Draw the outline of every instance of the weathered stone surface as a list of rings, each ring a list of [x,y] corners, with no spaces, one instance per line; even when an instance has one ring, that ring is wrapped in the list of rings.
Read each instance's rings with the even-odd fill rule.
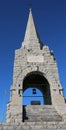
[[[60,122],[42,122],[44,123],[40,122],[42,123],[38,122],[37,123],[33,122],[33,123],[30,122],[26,123],[20,124],[0,124],[0,130],[66,130],[66,123],[62,122],[64,123]]]
[[[48,121],[46,122],[51,121],[49,122],[56,121],[62,121],[63,120],[62,117],[61,117],[53,106],[48,106],[50,105],[44,106],[39,106],[41,105],[37,106],[33,105],[35,106],[28,106],[24,107],[25,111],[26,111],[25,115],[24,122],[26,121],[27,122],[41,122]],[[27,117],[27,118],[26,119],[26,117]]]

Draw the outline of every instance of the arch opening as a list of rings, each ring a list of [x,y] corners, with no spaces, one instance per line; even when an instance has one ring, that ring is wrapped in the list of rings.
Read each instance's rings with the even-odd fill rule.
[[[50,86],[46,78],[43,76],[43,73],[35,71],[35,72],[32,72],[26,75],[26,77],[24,78],[24,80],[23,80],[23,96],[24,96],[24,94],[27,91],[27,89],[29,89],[29,91],[31,93],[30,88],[34,90],[36,89],[39,90],[41,93],[42,94],[42,97],[43,99],[42,100],[43,100],[43,104],[42,105],[51,105],[52,103],[51,102]],[[25,96],[27,98],[28,101],[29,94],[27,96]],[[26,104],[24,102],[26,102],[23,100],[24,101],[23,104]],[[35,97],[35,94],[32,95]],[[30,96],[31,100],[33,99]],[[25,98],[23,97],[23,99]],[[28,103],[27,105],[29,105]],[[37,96],[37,97],[39,97]],[[31,95],[31,94],[30,95]]]

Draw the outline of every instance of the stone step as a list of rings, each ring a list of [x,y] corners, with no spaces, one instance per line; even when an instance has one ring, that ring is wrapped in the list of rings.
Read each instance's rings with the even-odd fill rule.
[[[40,121],[62,121],[62,117],[61,117],[53,106],[47,106],[49,105],[45,106],[28,106],[24,107],[24,112],[25,110],[24,115],[24,121],[27,122],[31,122],[34,121],[32,122],[37,121],[35,122]]]

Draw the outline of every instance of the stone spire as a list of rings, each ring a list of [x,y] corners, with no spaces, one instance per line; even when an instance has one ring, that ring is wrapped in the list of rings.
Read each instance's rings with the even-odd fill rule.
[[[32,13],[32,11],[30,8],[29,16],[26,29],[25,35],[24,39],[23,44],[22,46],[28,48],[26,49],[39,48],[41,47],[40,40],[40,39],[37,32],[35,24]]]

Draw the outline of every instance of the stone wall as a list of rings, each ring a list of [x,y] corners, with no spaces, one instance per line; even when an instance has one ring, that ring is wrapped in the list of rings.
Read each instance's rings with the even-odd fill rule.
[[[39,50],[31,50],[29,51],[25,48],[18,49],[15,54],[14,68],[13,75],[13,83],[11,87],[11,93],[9,106],[7,108],[7,122],[9,121],[8,116],[9,118],[11,114],[11,119],[12,117],[15,121],[17,116],[13,116],[15,115],[14,114],[14,110],[15,110],[16,115],[18,115],[18,112],[20,116],[20,112],[21,113],[23,113],[22,108],[22,104],[23,96],[22,98],[23,90],[23,82],[25,77],[32,72],[35,72],[42,73],[42,74],[46,79],[48,82],[50,86],[50,90],[52,105],[56,106],[57,105],[61,105],[65,104],[63,95],[61,83],[60,83],[58,71],[56,61],[54,58],[54,56],[51,52],[47,46],[44,46],[42,50],[39,47]],[[19,116],[19,118],[18,116],[19,120],[23,120],[21,119],[23,118]],[[10,121],[11,122],[13,122],[12,118]],[[36,58],[39,56],[39,59]],[[40,59],[42,60],[39,60]],[[22,116],[22,114],[21,115]]]

